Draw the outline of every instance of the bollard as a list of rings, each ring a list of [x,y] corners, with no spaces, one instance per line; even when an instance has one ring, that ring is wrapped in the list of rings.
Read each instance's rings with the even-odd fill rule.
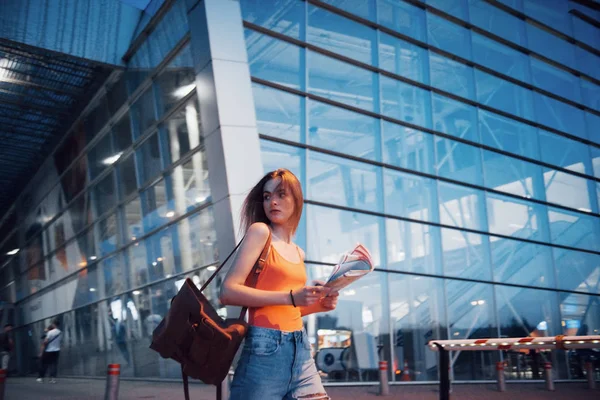
[[[499,392],[505,392],[506,390],[506,385],[504,371],[504,363],[502,362],[497,362],[496,364],[497,378],[497,388]]]
[[[389,395],[388,371],[388,365],[387,361],[380,361],[379,364],[379,373],[380,383],[378,396],[385,396]]]
[[[545,375],[546,389],[550,391],[554,391],[554,384],[552,374],[552,365],[549,361],[544,364]]]
[[[588,384],[588,388],[591,389],[595,389],[595,381],[593,364],[590,362],[586,362],[585,365],[586,372]]]
[[[120,371],[120,364],[108,364],[107,376],[106,387],[104,400],[118,400],[119,385]]]
[[[4,400],[5,396],[5,383],[7,374],[7,370],[5,369],[0,369],[0,400]]]

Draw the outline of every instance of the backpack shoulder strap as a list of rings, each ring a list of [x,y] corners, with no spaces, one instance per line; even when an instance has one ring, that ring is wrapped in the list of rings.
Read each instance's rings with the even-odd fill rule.
[[[269,229],[269,234],[264,247],[258,259],[248,277],[247,282],[247,286],[254,288],[257,283],[259,275],[263,270],[270,251],[272,235]],[[239,315],[239,319],[244,319],[248,307],[243,307]]]

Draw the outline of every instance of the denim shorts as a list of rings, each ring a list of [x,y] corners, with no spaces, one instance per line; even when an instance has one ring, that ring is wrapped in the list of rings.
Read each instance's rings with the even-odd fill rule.
[[[310,351],[310,345],[305,331],[284,332],[277,330],[250,326],[231,386],[231,393],[230,400],[267,400],[328,399]]]

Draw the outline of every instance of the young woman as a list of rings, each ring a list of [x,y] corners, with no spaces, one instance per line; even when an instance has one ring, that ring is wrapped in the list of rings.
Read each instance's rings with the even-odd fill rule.
[[[307,335],[303,328],[302,316],[318,312],[330,311],[336,308],[338,294],[323,286],[306,286],[306,272],[304,264],[304,252],[291,241],[302,214],[303,198],[301,186],[296,176],[286,169],[279,169],[265,175],[251,191],[245,200],[242,212],[242,227],[247,233],[237,256],[223,284],[220,299],[223,304],[249,307],[249,321],[250,327],[231,387],[231,400],[329,399],[322,384],[311,353]],[[268,257],[255,288],[244,286],[246,279],[267,241],[270,233],[272,239]]]

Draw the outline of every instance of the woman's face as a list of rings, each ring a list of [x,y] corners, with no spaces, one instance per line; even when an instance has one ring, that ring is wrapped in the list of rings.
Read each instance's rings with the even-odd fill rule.
[[[263,193],[263,205],[265,213],[272,223],[282,225],[286,223],[290,218],[293,215],[295,206],[293,195],[288,190],[281,186],[281,178],[270,179],[264,186]]]

